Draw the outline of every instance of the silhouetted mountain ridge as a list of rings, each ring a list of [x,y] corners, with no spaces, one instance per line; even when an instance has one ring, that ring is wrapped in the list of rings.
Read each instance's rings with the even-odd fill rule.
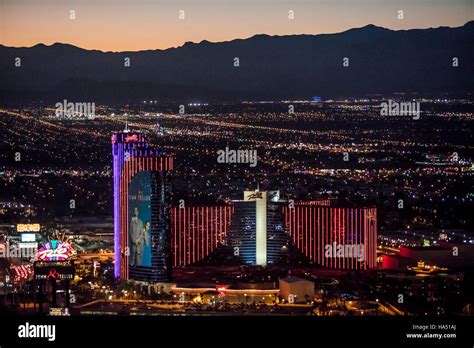
[[[351,29],[340,33],[315,35],[288,35],[280,36],[260,34],[248,38],[215,43],[204,40],[198,43],[188,42],[179,47],[162,50],[150,50],[134,52],[106,52],[82,49],[68,44],[57,43],[50,45],[38,44],[29,48],[14,48],[0,45],[0,101],[39,99],[60,100],[67,98],[79,100],[126,102],[147,99],[169,100],[186,102],[197,99],[218,100],[305,98],[320,94],[323,98],[343,96],[361,96],[369,94],[389,94],[397,92],[429,94],[447,93],[465,95],[474,90],[473,74],[474,70],[474,20],[460,27],[452,28],[447,27],[403,30],[396,31],[372,25]],[[21,58],[21,67],[15,67],[15,57]],[[459,67],[453,67],[453,57],[459,59]],[[343,67],[343,58],[349,58],[349,67]],[[130,67],[125,66],[125,59],[130,59]]]

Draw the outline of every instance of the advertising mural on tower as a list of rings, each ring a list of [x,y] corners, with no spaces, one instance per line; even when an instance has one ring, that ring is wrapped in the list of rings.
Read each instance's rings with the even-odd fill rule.
[[[128,232],[130,253],[129,258],[129,267],[139,266],[151,267],[151,203],[150,199],[151,193],[151,172],[140,172],[134,176],[129,186],[128,199],[129,221],[129,228]]]

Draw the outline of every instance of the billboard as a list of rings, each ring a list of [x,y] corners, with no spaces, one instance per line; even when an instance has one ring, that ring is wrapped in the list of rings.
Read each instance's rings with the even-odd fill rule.
[[[34,233],[22,233],[21,236],[21,242],[27,243],[28,242],[36,242],[36,234]]]
[[[139,266],[144,267],[151,267],[151,178],[151,172],[147,171],[143,171],[136,174],[130,183],[128,193],[128,201],[129,227],[128,231],[129,241],[129,267]]]

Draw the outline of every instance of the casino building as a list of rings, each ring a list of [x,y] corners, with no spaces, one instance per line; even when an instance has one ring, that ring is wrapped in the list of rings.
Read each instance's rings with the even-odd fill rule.
[[[113,173],[114,205],[114,242],[115,264],[115,277],[126,280],[133,280],[155,282],[171,280],[171,264],[169,210],[169,200],[171,192],[171,187],[169,181],[169,174],[173,167],[173,157],[160,150],[151,148],[144,138],[141,133],[126,131],[112,135]]]
[[[223,245],[225,237],[228,233],[229,228],[234,216],[234,206],[229,204],[221,205],[207,205],[179,207],[171,207],[171,239],[172,261],[173,267],[183,267],[191,265],[204,259]]]
[[[171,231],[173,262],[173,267],[184,267],[196,264],[216,252],[221,252],[235,264],[259,265],[263,266],[288,263],[289,251],[296,249],[308,264],[319,265],[323,267],[339,269],[355,269],[364,270],[376,267],[377,216],[375,207],[338,207],[333,199],[322,199],[307,201],[288,201],[280,199],[279,191],[260,191],[245,191],[243,200],[234,200],[231,204],[211,206],[195,206],[183,208],[173,207],[171,211]]]
[[[295,246],[312,262],[324,267],[342,269],[357,269],[362,270],[375,268],[377,263],[376,253],[377,245],[377,212],[375,207],[340,207],[334,206],[332,200],[316,200],[312,201],[296,201],[283,207],[283,212],[286,230]]]
[[[266,266],[268,264],[286,263],[287,259],[287,248],[289,241],[289,237],[285,230],[283,215],[281,211],[283,202],[279,198],[279,191],[244,191],[244,200],[233,201],[235,213],[228,235],[226,237],[226,244],[231,250],[232,256],[243,264]]]
[[[310,264],[331,268],[364,270],[376,267],[377,215],[374,207],[345,207],[335,206],[334,201],[329,199],[306,201],[288,201],[280,199],[280,191],[245,191],[243,199],[233,201],[229,204],[201,206],[170,207],[171,189],[170,174],[173,169],[173,157],[165,152],[151,148],[140,133],[124,131],[112,135],[114,206],[114,232],[115,276],[120,279],[150,282],[162,282],[171,281],[171,268],[195,265],[202,260],[214,260],[209,256],[221,253],[232,263],[263,266],[289,263],[289,250],[296,250]]]

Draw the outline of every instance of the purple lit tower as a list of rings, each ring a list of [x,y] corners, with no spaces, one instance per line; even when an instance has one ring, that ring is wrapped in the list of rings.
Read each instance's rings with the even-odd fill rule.
[[[115,277],[125,280],[129,279],[153,282],[170,280],[171,273],[169,205],[171,190],[169,179],[170,172],[173,168],[173,157],[160,150],[152,149],[140,133],[124,131],[124,132],[112,134],[113,174],[114,186],[114,242],[115,264]]]

